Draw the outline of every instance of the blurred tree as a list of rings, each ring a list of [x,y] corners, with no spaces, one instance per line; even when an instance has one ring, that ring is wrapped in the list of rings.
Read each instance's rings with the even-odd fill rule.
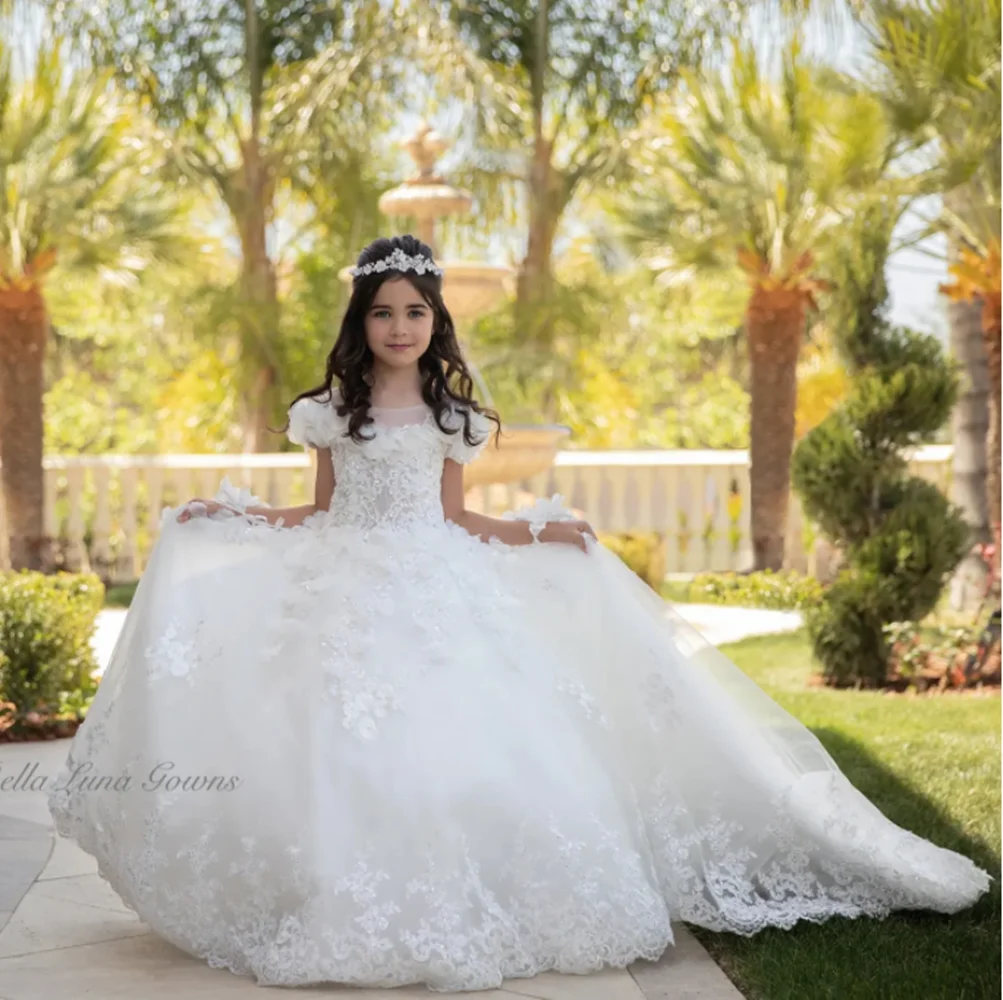
[[[0,42],[0,456],[12,563],[15,568],[43,568],[49,565],[43,533],[43,382],[49,326],[46,288],[72,271],[125,281],[157,260],[179,261],[186,255],[194,256],[197,247],[184,237],[177,202],[158,172],[158,153],[152,132],[115,91],[108,74],[74,71],[64,62],[59,41],[45,41],[36,56],[31,77],[17,81],[13,75],[9,50]]]
[[[272,447],[266,429],[277,407],[280,382],[277,349],[279,314],[275,268],[271,253],[269,227],[275,220],[275,191],[287,179],[296,161],[298,140],[309,123],[346,103],[366,105],[369,88],[360,87],[360,70],[375,53],[374,10],[359,4],[334,5],[324,0],[191,0],[167,5],[153,0],[118,0],[98,5],[70,4],[57,0],[50,4],[58,21],[87,43],[94,64],[113,69],[123,85],[139,95],[160,126],[171,132],[176,165],[182,176],[215,193],[226,207],[239,240],[241,268],[237,293],[224,299],[240,333],[238,381],[247,450],[257,451]]]
[[[550,350],[536,353],[513,336],[511,310],[503,308],[473,324],[472,345],[495,401],[510,422],[539,422],[541,397],[548,391],[553,395],[553,419],[570,427],[573,448],[742,448],[748,435],[748,405],[739,338],[743,301],[741,286],[715,275],[676,285],[660,283],[648,268],[639,266],[608,268],[590,237],[582,236],[555,260],[555,285],[566,304],[556,315]]]
[[[728,72],[685,73],[679,94],[649,118],[633,138],[640,178],[622,213],[625,236],[658,269],[689,275],[699,270],[743,269],[749,286],[744,323],[751,375],[751,512],[755,568],[779,569],[783,564],[790,482],[790,460],[795,431],[798,360],[807,320],[823,282],[815,262],[831,231],[852,207],[850,198],[881,197],[889,188],[902,186],[893,171],[911,148],[889,126],[877,101],[849,80],[804,60],[796,39],[784,55],[779,82],[766,78],[753,47],[736,43]],[[910,189],[921,190],[921,184],[910,178]]]
[[[232,280],[233,262],[220,247],[214,255],[203,254],[198,275],[155,269],[135,285],[123,287],[89,276],[70,276],[51,288],[48,300],[52,326],[46,365],[45,452],[63,454],[151,454],[171,452],[240,451],[241,437],[235,411],[239,396],[234,389],[236,339],[221,339],[213,318],[220,287]]]
[[[799,359],[797,377],[797,402],[795,416],[795,439],[799,440],[810,430],[823,420],[845,396],[848,388],[847,375],[832,344],[831,332],[824,321],[812,324],[808,343],[802,351]]]
[[[625,165],[623,133],[635,125],[654,94],[672,87],[682,69],[695,65],[728,29],[737,25],[739,8],[732,3],[696,5],[680,0],[631,0],[626,4],[600,0],[584,3],[567,0],[446,0],[446,8],[479,57],[517,87],[522,128],[498,133],[491,142],[479,137],[470,168],[464,175],[489,213],[506,204],[498,191],[503,182],[514,183],[525,193],[526,252],[519,267],[513,333],[521,342],[538,344],[545,353],[554,342],[569,300],[555,290],[552,254],[562,217],[578,191],[621,177]],[[551,415],[556,384],[539,400],[545,414]]]
[[[948,419],[958,389],[958,372],[935,337],[894,326],[889,322],[885,268],[892,236],[904,202],[873,202],[840,232],[841,249],[832,255],[838,291],[832,306],[834,341],[853,379],[846,401],[801,440],[793,457],[793,478],[807,514],[843,554],[843,567],[822,601],[806,618],[809,635],[827,682],[840,686],[881,687],[887,679],[890,649],[886,627],[893,622],[919,621],[933,610],[947,578],[968,549],[970,533],[960,512],[930,481],[909,474],[905,451],[928,440]]]
[[[954,449],[952,491],[980,542],[989,541],[991,524],[998,537],[1000,513],[1000,405],[1001,9],[1000,0],[869,0],[857,8],[876,59],[875,87],[900,130],[910,133],[928,156],[942,164],[945,175],[944,212],[930,228],[948,233],[953,280],[944,290],[952,300],[949,316],[952,349],[966,376],[953,418]],[[954,587],[954,604],[977,603],[983,589],[984,565],[974,554],[965,561]]]
[[[373,148],[371,133],[393,119],[415,89],[416,76],[450,65],[442,80],[466,87],[476,97],[482,120],[490,120],[496,94],[506,98],[492,76],[426,5],[383,0],[187,0],[169,5],[157,0],[113,0],[96,6],[47,0],[61,23],[87,42],[94,64],[113,68],[123,84],[139,93],[159,124],[172,132],[177,165],[184,176],[216,192],[231,218],[241,249],[241,273],[236,291],[226,302],[241,335],[238,387],[244,408],[245,448],[258,451],[274,445],[266,431],[281,402],[280,309],[274,251],[278,240],[276,198],[283,189],[295,189],[300,172],[316,176]]]

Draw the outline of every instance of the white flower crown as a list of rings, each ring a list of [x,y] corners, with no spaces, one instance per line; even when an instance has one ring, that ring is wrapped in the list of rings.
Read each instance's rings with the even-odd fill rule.
[[[443,269],[435,264],[428,258],[419,255],[411,256],[403,252],[400,248],[396,248],[391,255],[374,262],[369,263],[361,267],[354,267],[350,269],[351,276],[356,277],[389,270],[404,271],[414,271],[420,274],[429,272],[441,277]]]

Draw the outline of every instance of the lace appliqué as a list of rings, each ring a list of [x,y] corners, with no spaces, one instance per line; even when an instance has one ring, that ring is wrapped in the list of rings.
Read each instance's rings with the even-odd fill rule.
[[[625,966],[638,958],[656,959],[673,940],[669,913],[650,870],[650,863],[625,829],[608,828],[593,814],[582,828],[566,829],[554,815],[517,821],[500,837],[502,865],[485,869],[475,841],[458,825],[446,823],[425,849],[397,869],[386,866],[391,857],[374,837],[338,864],[344,871],[324,884],[309,874],[307,843],[280,845],[227,830],[216,815],[180,852],[168,849],[170,828],[162,808],[154,805],[146,815],[144,843],[137,850],[109,835],[84,837],[83,848],[97,856],[99,872],[124,898],[133,900],[138,914],[157,934],[213,967],[253,976],[258,986],[293,986],[327,982],[391,988],[424,981],[432,993],[498,988],[506,977],[529,977],[548,969],[580,975],[611,965]],[[170,873],[180,862],[186,871],[180,889]]]
[[[225,831],[216,816],[179,854],[171,849],[164,807],[150,806],[143,843],[137,848],[113,836],[114,817],[109,815],[101,835],[87,831],[83,847],[98,856],[100,871],[157,933],[215,967],[254,977],[259,985],[294,986],[326,981],[391,988],[424,981],[433,993],[498,988],[504,978],[530,976],[547,969],[582,974],[608,966],[625,967],[640,957],[655,961],[673,941],[670,919],[749,936],[768,926],[789,927],[799,920],[822,921],[834,915],[881,917],[919,901],[906,880],[894,889],[856,863],[824,859],[793,822],[783,796],[771,804],[776,821],[756,834],[712,809],[699,824],[663,783],[642,793],[633,789],[619,827],[596,815],[571,827],[554,815],[512,819],[511,829],[500,834],[501,865],[485,867],[478,847],[489,826],[472,838],[463,827],[446,824],[406,868],[392,868],[394,854],[374,838],[357,848],[326,885],[309,874],[306,843],[280,845],[243,833]],[[178,889],[169,872],[180,860],[191,873]]]
[[[527,506],[504,512],[501,517],[508,520],[524,520],[529,522],[529,528],[534,544],[540,544],[539,535],[546,526],[548,522],[555,521],[575,520],[575,515],[567,508],[563,496],[555,493],[549,498],[538,498],[533,505]]]
[[[192,687],[194,683],[194,676],[192,672],[198,660],[200,648],[198,627],[184,631],[176,619],[171,621],[157,640],[146,648],[145,653],[148,669],[148,676],[151,681],[158,681],[166,679],[183,679]]]
[[[392,711],[402,709],[400,696],[393,682],[373,674],[368,659],[359,659],[351,655],[367,642],[326,637],[320,641],[324,654],[323,666],[326,679],[324,693],[326,698],[340,700],[343,726],[360,739],[366,741],[375,739],[377,735],[377,723]]]
[[[586,718],[595,721],[602,729],[611,729],[611,723],[607,716],[602,712],[598,699],[585,688],[580,682],[574,681],[569,678],[563,677],[557,681],[556,689],[574,699],[581,708]]]

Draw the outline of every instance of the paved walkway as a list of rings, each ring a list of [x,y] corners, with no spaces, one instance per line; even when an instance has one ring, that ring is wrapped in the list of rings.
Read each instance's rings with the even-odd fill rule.
[[[94,859],[54,832],[42,790],[0,788],[0,1000],[152,1000],[181,997],[187,1000],[256,1000],[269,993],[290,1000],[290,991],[255,986],[252,980],[209,968],[155,936],[97,874]],[[501,989],[451,995],[489,1000],[531,997],[540,1000],[743,1000],[739,993],[683,924],[675,924],[676,942],[657,963],[639,961],[626,970],[609,970],[583,977],[548,973],[529,979],[506,980]],[[799,615],[695,605],[678,605],[677,609],[714,643],[799,627]],[[0,782],[36,765],[33,774],[55,780],[70,742],[0,744]],[[387,996],[399,1000],[427,1000],[433,994],[423,986],[401,988],[388,992],[331,986],[323,988],[297,988],[296,996],[335,996],[349,1000]],[[95,641],[101,666],[106,663],[124,618],[124,612],[102,612]]]

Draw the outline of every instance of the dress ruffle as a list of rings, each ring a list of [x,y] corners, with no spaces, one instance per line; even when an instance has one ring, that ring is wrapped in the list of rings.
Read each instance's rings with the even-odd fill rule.
[[[449,407],[444,411],[441,426],[430,409],[421,421],[396,427],[371,424],[363,426],[361,433],[366,440],[364,453],[375,460],[407,446],[401,432],[411,433],[417,427],[427,434],[441,436],[447,443],[446,456],[462,464],[472,462],[487,445],[494,426],[484,415],[472,409],[466,411],[457,407]],[[336,408],[338,397],[336,392],[329,404],[310,397],[297,400],[288,410],[289,424],[288,437],[293,443],[319,448],[328,448],[343,440],[349,418],[338,416]],[[471,431],[476,443],[467,445],[464,433],[464,412],[469,412]]]
[[[476,442],[470,446],[465,440],[463,411],[452,408],[446,411],[446,426],[451,429],[455,427],[460,429],[455,433],[447,436],[448,442],[446,457],[462,464],[469,464],[480,454],[487,445],[495,426],[484,415],[472,409],[468,410],[472,435]]]
[[[293,443],[316,448],[329,448],[338,434],[342,432],[347,420],[336,413],[334,398],[331,402],[324,402],[314,397],[304,397],[295,401],[288,410],[289,428],[286,435]]]

